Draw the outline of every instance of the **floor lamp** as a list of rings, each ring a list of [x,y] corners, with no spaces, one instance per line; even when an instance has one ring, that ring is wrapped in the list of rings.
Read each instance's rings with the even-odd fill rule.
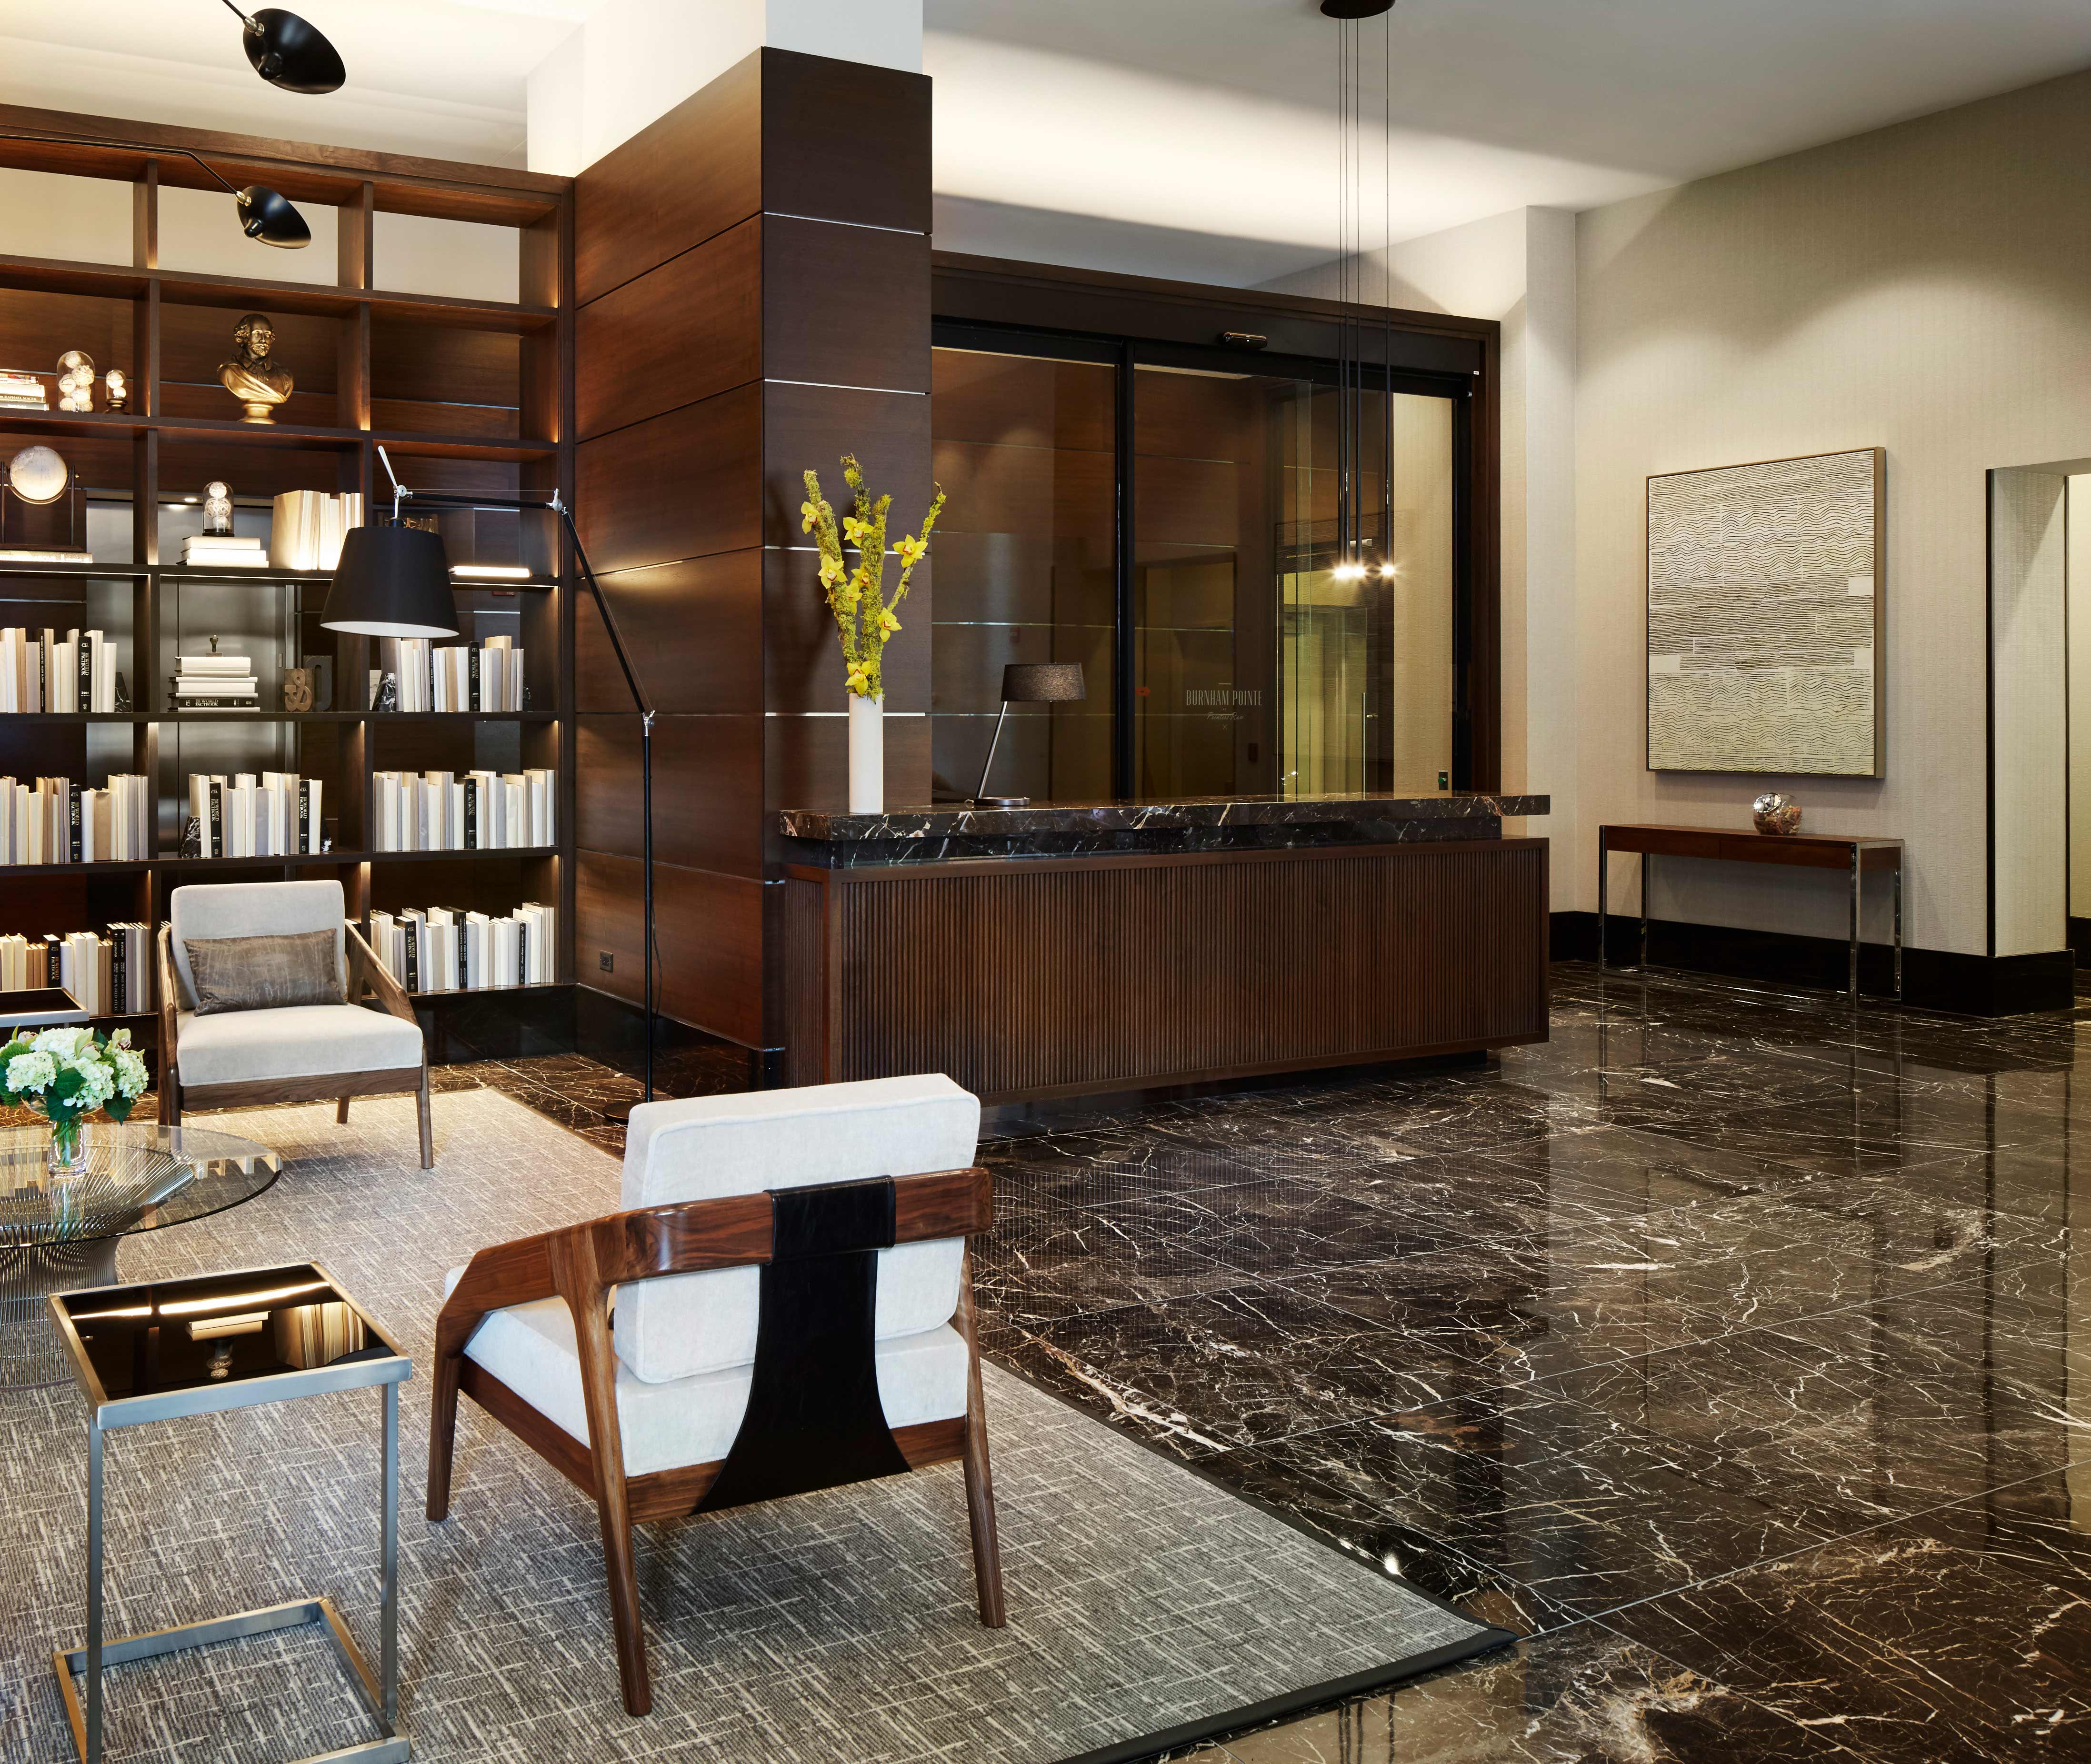
[[[517,494],[412,490],[400,485],[382,445],[377,451],[392,482],[394,495],[392,526],[352,528],[347,533],[321,619],[323,627],[350,633],[379,636],[444,636],[458,635],[458,621],[447,554],[439,533],[400,525],[401,507],[407,501],[432,507],[502,511],[542,509],[558,514],[572,546],[580,577],[590,593],[641,719],[643,926],[644,1102],[654,1100],[655,929],[652,741],[656,712],[633,670],[616,618],[587,559],[571,510],[557,491]],[[601,1111],[613,1120],[628,1117],[630,1105],[612,1105]]]

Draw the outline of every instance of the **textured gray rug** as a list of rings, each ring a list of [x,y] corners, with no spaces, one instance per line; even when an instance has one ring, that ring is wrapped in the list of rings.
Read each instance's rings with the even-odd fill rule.
[[[453,1518],[438,1528],[420,1519],[428,1386],[421,1375],[403,1390],[403,1723],[417,1758],[562,1764],[580,1759],[1056,1761],[1102,1752],[1348,1676],[1462,1656],[1502,1638],[1343,1557],[1011,1376],[990,1369],[986,1387],[1011,1624],[988,1632],[975,1620],[962,1486],[957,1466],[642,1531],[639,1556],[656,1710],[632,1722],[619,1704],[593,1506],[468,1403],[463,1406]],[[235,1211],[134,1241],[120,1261],[125,1278],[319,1258],[425,1364],[443,1272],[480,1245],[614,1209],[619,1168],[612,1158],[498,1093],[469,1089],[438,1098],[438,1168],[418,1170],[410,1101],[359,1102],[345,1131],[323,1106],[213,1119],[279,1147],[294,1161],[269,1193]],[[128,1633],[328,1592],[375,1657],[379,1439],[376,1394],[358,1393],[115,1434],[107,1448],[111,1633]],[[7,1423],[0,1456],[0,1758],[71,1758],[48,1653],[80,1640],[84,1550],[84,1408],[67,1389],[0,1395]],[[276,1764],[369,1736],[322,1640],[307,1630],[115,1670],[110,1675],[110,1759]]]

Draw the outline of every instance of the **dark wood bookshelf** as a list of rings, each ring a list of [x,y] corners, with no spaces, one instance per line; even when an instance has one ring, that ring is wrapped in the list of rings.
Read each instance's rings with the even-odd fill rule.
[[[377,646],[319,627],[330,571],[180,565],[181,513],[213,478],[229,482],[244,512],[289,490],[361,494],[367,520],[390,518],[389,484],[376,455],[382,445],[410,488],[574,495],[572,381],[573,233],[571,181],[514,170],[0,106],[0,167],[106,179],[129,185],[134,226],[129,265],[0,254],[0,368],[38,373],[52,390],[58,355],[75,347],[128,377],[127,409],[75,413],[0,409],[0,459],[35,442],[54,446],[88,492],[95,563],[0,562],[0,625],[105,629],[116,645],[135,708],[128,712],[0,714],[0,775],[61,775],[94,786],[123,771],[153,778],[162,847],[179,840],[190,772],[290,770],[321,779],[333,852],[316,855],[0,866],[0,929],[36,935],[166,918],[170,891],[186,880],[336,877],[356,921],[433,892],[447,904],[501,914],[531,899],[556,904],[563,923],[558,980],[516,991],[571,990],[575,905],[574,587],[571,558],[551,515],[521,517],[528,580],[457,581],[467,641],[478,620],[517,631],[534,708],[516,713],[284,710],[274,667],[330,658],[337,706],[360,700]],[[209,184],[181,149],[202,153],[229,176],[338,209],[339,243],[331,283],[286,282],[267,276],[273,254],[257,244],[253,276],[172,270],[159,264],[160,189]],[[469,770],[557,769],[558,843],[545,847],[386,853],[367,848],[367,797],[373,770]],[[375,231],[388,213],[516,229],[520,296],[512,303],[375,287]],[[263,703],[257,711],[176,711],[167,676],[219,618],[253,655]],[[296,383],[274,424],[248,424],[216,379],[237,319],[250,310],[277,322],[276,356]],[[109,510],[128,502],[128,545],[110,537]],[[140,1045],[152,1045],[154,1019],[134,1015],[96,1020],[144,1026]],[[8,546],[54,544],[11,523]],[[11,138],[10,129],[67,137],[53,143]]]

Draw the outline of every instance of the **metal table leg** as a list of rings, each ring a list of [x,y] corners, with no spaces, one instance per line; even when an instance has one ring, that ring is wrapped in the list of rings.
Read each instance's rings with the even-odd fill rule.
[[[398,1708],[399,1385],[389,1382],[383,1387],[382,1590],[381,1632],[382,1720],[388,1736],[396,1730]]]
[[[1643,976],[1646,975],[1649,966],[1649,895],[1652,889],[1653,868],[1653,854],[1644,853],[1641,876],[1639,968]]]
[[[1852,849],[1851,865],[1850,935],[1848,955],[1848,987],[1850,997],[1855,1006],[1859,998],[1859,964],[1862,873],[1860,848],[1855,844]]]
[[[104,1434],[100,1425],[90,1422],[88,1434],[88,1535],[87,1637],[85,1645],[86,1697],[84,1764],[101,1764],[103,1718],[103,1497]]]
[[[1893,950],[1895,995],[1899,1003],[1903,997],[1903,875],[1901,865],[1899,862],[1895,871],[1893,902]]]

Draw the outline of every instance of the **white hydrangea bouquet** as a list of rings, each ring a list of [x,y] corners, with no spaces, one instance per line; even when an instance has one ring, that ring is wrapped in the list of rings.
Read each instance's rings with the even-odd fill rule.
[[[30,1108],[47,1119],[52,1129],[51,1168],[59,1173],[75,1172],[85,1167],[81,1129],[84,1118],[99,1108],[120,1124],[148,1085],[144,1060],[131,1047],[127,1029],[107,1035],[85,1027],[62,1027],[16,1036],[0,1049],[0,1104]]]

